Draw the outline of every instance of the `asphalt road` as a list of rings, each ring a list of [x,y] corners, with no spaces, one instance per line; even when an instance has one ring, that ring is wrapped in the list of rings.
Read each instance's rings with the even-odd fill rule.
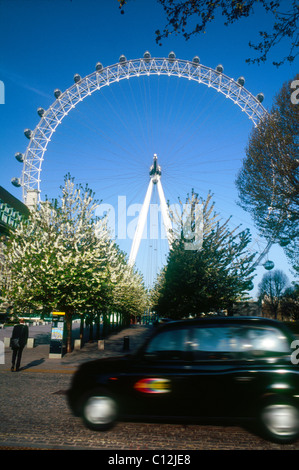
[[[103,433],[99,433],[88,430],[83,424],[80,418],[73,417],[67,404],[64,392],[68,389],[71,378],[71,373],[59,373],[47,371],[34,372],[27,370],[20,373],[0,372],[0,408],[1,412],[0,429],[0,447],[21,447],[47,449],[76,449],[129,450],[275,450],[299,450],[299,443],[285,446],[275,444],[268,442],[239,426],[207,425],[130,422],[120,422],[110,431]]]

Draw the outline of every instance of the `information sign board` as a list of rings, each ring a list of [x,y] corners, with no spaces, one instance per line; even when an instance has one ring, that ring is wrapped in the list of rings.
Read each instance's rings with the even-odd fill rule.
[[[61,358],[63,354],[64,341],[65,331],[65,312],[52,312],[52,323],[50,343],[50,349],[49,358]]]

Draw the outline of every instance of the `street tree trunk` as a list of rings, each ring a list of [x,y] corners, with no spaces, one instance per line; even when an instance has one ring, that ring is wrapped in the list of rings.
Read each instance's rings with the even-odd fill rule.
[[[73,313],[72,309],[66,309],[66,330],[67,334],[66,339],[66,353],[70,353],[72,350],[72,319]]]

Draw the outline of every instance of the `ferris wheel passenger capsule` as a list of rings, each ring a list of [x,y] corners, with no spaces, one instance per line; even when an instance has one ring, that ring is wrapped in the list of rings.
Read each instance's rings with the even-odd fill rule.
[[[169,61],[172,62],[176,59],[176,56],[174,52],[172,51],[171,51],[168,56]]]
[[[55,89],[54,94],[55,98],[58,99],[60,98],[58,97],[60,97],[62,93],[59,89]]]
[[[99,62],[97,63],[95,69],[96,67],[96,72],[101,72],[103,70],[103,66],[102,63]]]
[[[271,270],[273,269],[275,265],[273,261],[267,260],[269,261],[266,261],[263,265],[266,270]]]
[[[121,55],[119,59],[119,62],[123,64],[124,63],[128,60],[126,59],[125,55]]]
[[[198,65],[200,62],[200,58],[197,56],[195,56],[192,61],[194,64]]]
[[[15,156],[16,160],[22,163],[24,160],[24,155],[21,153],[19,152],[15,154]]]
[[[224,67],[220,64],[216,67],[216,71],[220,73],[223,73],[224,69]]]
[[[143,57],[145,61],[145,62],[149,62],[151,58],[151,55],[149,51],[146,51],[143,56]]]
[[[243,87],[245,83],[245,78],[242,76],[238,78],[237,83],[241,86]]]
[[[43,117],[43,116],[45,112],[46,111],[42,108],[40,106],[37,110],[38,115],[41,117]]]
[[[261,104],[263,102],[264,98],[264,94],[263,93],[259,93],[256,98],[257,98],[257,99]]]
[[[248,286],[248,291],[250,291],[254,289],[254,284],[251,280]]]
[[[20,179],[18,178],[13,178],[12,177],[11,182],[15,187],[19,187],[21,186]]]
[[[81,76],[79,74],[75,74],[74,77],[74,82],[77,83],[81,80]]]
[[[30,129],[25,129],[24,131],[24,135],[29,139],[31,138],[32,132]]]

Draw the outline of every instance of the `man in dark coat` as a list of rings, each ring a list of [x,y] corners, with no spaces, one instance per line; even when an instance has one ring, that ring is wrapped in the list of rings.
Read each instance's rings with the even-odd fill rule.
[[[11,371],[19,371],[21,360],[23,350],[27,342],[29,332],[28,330],[28,326],[24,324],[24,320],[21,319],[19,324],[14,326],[12,335],[11,340],[11,347],[13,351],[12,356],[12,364]]]

